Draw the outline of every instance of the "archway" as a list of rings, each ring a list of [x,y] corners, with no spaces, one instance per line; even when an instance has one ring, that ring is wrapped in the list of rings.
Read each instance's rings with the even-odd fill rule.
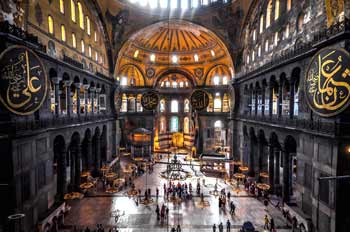
[[[284,202],[290,202],[291,198],[291,195],[293,195],[293,184],[296,185],[296,181],[297,161],[296,157],[297,159],[296,153],[297,149],[297,145],[296,141],[292,136],[288,135],[285,139],[284,143],[283,162],[283,169],[282,167],[283,175],[283,198]]]

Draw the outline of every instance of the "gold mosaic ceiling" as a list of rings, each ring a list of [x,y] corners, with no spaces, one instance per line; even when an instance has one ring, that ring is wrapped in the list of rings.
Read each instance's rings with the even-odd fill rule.
[[[231,74],[229,78],[231,80],[233,73],[233,66],[231,58],[225,45],[218,36],[211,31],[199,25],[183,20],[166,20],[148,26],[132,35],[124,44],[119,53],[115,72],[122,76],[121,72],[126,65],[134,65],[144,77],[147,76],[146,85],[152,85],[153,79],[158,79],[158,74],[163,73],[167,69],[180,69],[190,74],[192,78],[196,76],[198,77],[195,83],[200,84],[205,83],[204,78],[207,73],[218,64],[225,66]],[[154,75],[149,76],[147,72],[151,67],[154,71]],[[198,75],[201,71],[203,74]]]

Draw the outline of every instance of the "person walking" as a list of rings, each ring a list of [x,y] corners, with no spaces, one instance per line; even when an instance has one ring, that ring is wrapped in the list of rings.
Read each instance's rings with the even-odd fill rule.
[[[226,226],[227,230],[225,231],[230,232],[231,226],[231,224],[229,220],[227,220]]]
[[[274,220],[272,217],[270,220],[270,231],[274,231],[275,229],[275,225]]]
[[[176,232],[181,232],[181,228],[180,225],[177,225]]]
[[[171,232],[176,232],[176,229],[173,227],[172,226]]]
[[[264,229],[269,229],[269,220],[268,215],[265,215],[264,220]]]
[[[156,207],[156,211],[155,209],[157,216],[157,220],[160,220],[160,210],[158,204]]]
[[[212,228],[213,228],[213,232],[216,232],[216,225],[214,224]]]
[[[224,226],[223,228],[223,223],[221,222],[218,227],[219,228],[219,232],[223,232]]]

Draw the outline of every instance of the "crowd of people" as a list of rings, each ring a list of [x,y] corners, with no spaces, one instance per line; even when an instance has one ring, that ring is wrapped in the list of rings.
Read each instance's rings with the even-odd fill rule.
[[[217,227],[215,223],[212,228],[213,230],[213,232],[217,232],[216,231],[218,228],[218,232],[224,232],[224,226],[222,222],[220,224],[219,223]],[[227,220],[226,225],[226,232],[230,232],[231,230],[231,224],[230,220]]]

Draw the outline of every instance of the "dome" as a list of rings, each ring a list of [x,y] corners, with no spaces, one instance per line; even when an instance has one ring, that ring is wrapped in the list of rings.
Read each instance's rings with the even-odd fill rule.
[[[233,66],[231,58],[224,43],[213,32],[208,29],[190,22],[182,20],[170,20],[168,21],[163,21],[150,25],[135,33],[124,44],[119,54],[116,73],[121,75],[125,75],[122,71],[126,65],[134,65],[145,76],[151,79],[165,69],[175,68],[189,74],[190,78],[196,77],[201,80],[193,81],[197,83],[202,81],[201,79],[209,72],[214,74],[218,71],[211,71],[212,68],[219,69],[213,66],[221,65],[222,72],[226,73],[230,80],[233,75]]]

